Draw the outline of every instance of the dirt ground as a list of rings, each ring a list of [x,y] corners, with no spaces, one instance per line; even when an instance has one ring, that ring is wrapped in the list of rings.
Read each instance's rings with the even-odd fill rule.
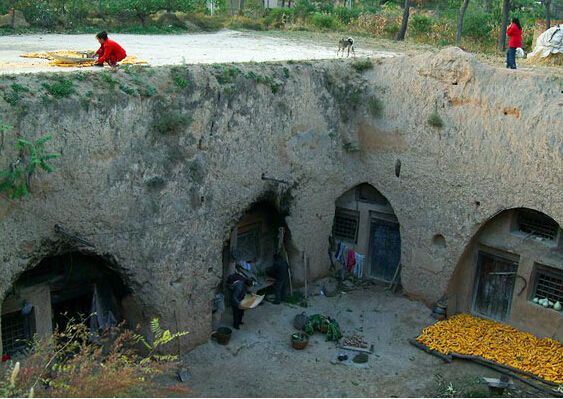
[[[478,377],[499,377],[497,372],[472,363],[463,361],[446,364],[410,345],[408,339],[417,336],[421,329],[435,322],[430,316],[430,310],[423,304],[389,292],[383,286],[370,286],[329,297],[318,295],[310,298],[308,308],[287,304],[275,305],[267,303],[247,312],[240,330],[233,330],[232,338],[226,347],[212,340],[183,356],[184,364],[193,375],[187,384],[191,396],[216,397],[412,397],[446,395],[447,386],[450,382],[456,396],[488,396],[487,387],[478,381]],[[312,337],[307,348],[301,351],[294,350],[290,344],[290,335],[295,331],[292,325],[294,316],[304,311],[308,314],[322,313],[337,318],[344,334],[362,334],[374,347],[374,354],[370,355],[366,369],[353,364],[347,365],[340,364],[335,357],[343,351],[317,333]],[[228,307],[223,319],[223,325],[230,326],[230,310]],[[524,388],[517,396],[534,396],[530,389]],[[320,284],[312,291],[318,294]],[[436,382],[441,374],[443,384]]]
[[[291,60],[308,60],[336,58],[337,45],[326,41],[315,43],[311,41],[304,42],[302,38],[286,38],[279,36],[225,30],[216,33],[200,34],[157,35],[114,34],[110,36],[120,43],[130,55],[134,55],[154,66],[187,63],[191,64],[204,63],[252,62]],[[49,67],[46,60],[21,58],[22,53],[51,51],[64,49],[73,50],[93,50],[99,47],[93,35],[88,34],[72,35],[52,34],[3,36],[0,42],[0,73],[13,73],[64,70],[75,70],[73,68]],[[361,48],[356,51],[358,57],[389,57],[399,54],[391,51],[379,51],[373,48]]]

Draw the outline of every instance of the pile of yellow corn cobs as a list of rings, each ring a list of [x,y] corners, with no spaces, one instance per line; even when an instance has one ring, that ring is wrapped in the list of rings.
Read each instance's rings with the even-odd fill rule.
[[[63,67],[89,67],[94,64],[94,60],[84,57],[85,54],[93,54],[94,51],[59,50],[45,53],[28,53],[19,55],[24,58],[33,58],[46,59],[50,60],[49,65]],[[147,62],[133,55],[130,55],[120,62],[121,65],[130,65],[147,64]],[[59,56],[71,58],[75,58],[77,61],[68,61],[55,58],[54,56]]]
[[[477,356],[533,374],[545,380],[559,384],[563,384],[563,345],[559,342],[550,338],[541,339],[531,334],[522,332],[508,325],[463,314],[458,314],[448,319],[437,323],[424,329],[421,334],[416,340],[431,349],[446,355],[453,352],[460,354]]]

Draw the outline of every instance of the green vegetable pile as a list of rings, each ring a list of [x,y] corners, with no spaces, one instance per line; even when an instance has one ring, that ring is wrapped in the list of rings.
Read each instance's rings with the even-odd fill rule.
[[[304,327],[305,333],[309,335],[313,335],[315,331],[326,333],[326,341],[337,341],[342,338],[342,334],[340,330],[340,326],[336,320],[320,314],[316,314],[309,317]]]

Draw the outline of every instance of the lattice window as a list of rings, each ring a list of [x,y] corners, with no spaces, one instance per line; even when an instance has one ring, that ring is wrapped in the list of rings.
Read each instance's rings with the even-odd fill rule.
[[[1,316],[2,345],[4,353],[11,354],[15,353],[25,348],[27,344],[26,340],[29,339],[29,335],[26,329],[25,316],[22,315],[20,311],[9,313]]]
[[[235,257],[239,260],[249,261],[254,260],[260,258],[260,230],[259,226],[256,226],[247,231],[237,234],[237,245]]]
[[[536,266],[534,282],[535,281],[534,293],[533,297],[546,298],[553,302],[560,301],[558,302],[563,302],[563,270],[560,270],[541,265]]]
[[[336,208],[335,217],[333,227],[333,235],[337,238],[346,241],[355,243],[357,242],[357,238],[359,222],[359,212],[355,211],[348,210],[340,208]]]
[[[559,229],[557,222],[540,212],[532,210],[522,210],[518,212],[517,224],[518,222],[518,229],[523,232],[538,237],[550,240],[555,240]]]

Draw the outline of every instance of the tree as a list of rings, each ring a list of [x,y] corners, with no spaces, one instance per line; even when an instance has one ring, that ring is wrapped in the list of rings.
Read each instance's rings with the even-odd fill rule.
[[[503,9],[502,10],[502,18],[500,30],[499,41],[499,51],[506,51],[506,32],[508,24],[510,8],[510,0],[502,0]]]
[[[465,14],[469,4],[469,0],[463,0],[462,6],[461,6],[459,15],[458,20],[456,36],[456,45],[460,47],[462,34],[463,25]]]
[[[405,39],[405,37],[407,29],[409,16],[410,12],[411,0],[404,0],[404,8],[401,26],[400,31],[398,32],[396,40],[401,41]]]
[[[546,9],[546,29],[550,29],[551,25],[551,0],[544,0],[544,4]]]

